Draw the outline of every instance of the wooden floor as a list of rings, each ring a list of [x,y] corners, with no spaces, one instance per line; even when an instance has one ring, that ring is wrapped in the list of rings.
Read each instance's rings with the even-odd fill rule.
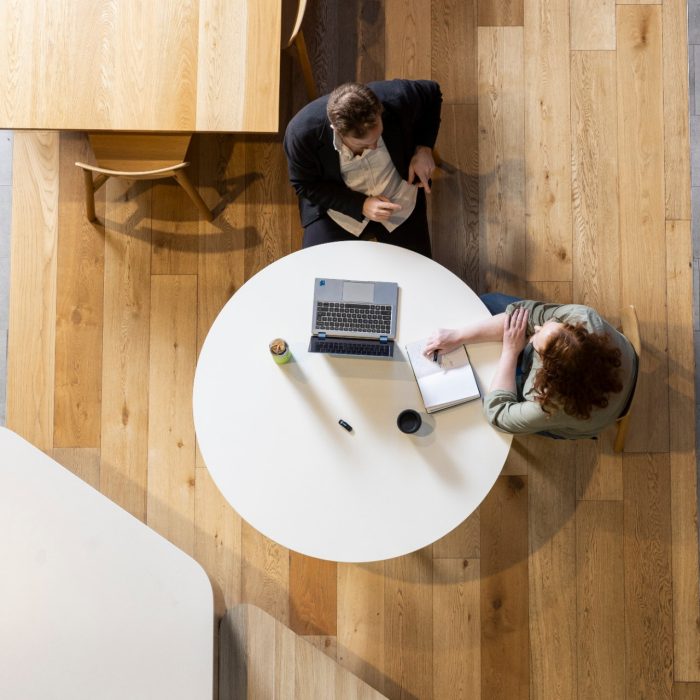
[[[700,698],[700,652],[695,470],[686,17],[684,0],[619,5],[607,0],[315,0],[305,24],[316,76],[323,91],[346,79],[433,78],[441,82],[445,103],[438,147],[444,163],[430,200],[435,257],[475,288],[592,305],[615,322],[621,303],[637,305],[644,346],[636,412],[624,456],[611,454],[611,437],[580,443],[533,438],[516,440],[506,468],[477,513],[450,535],[423,550],[398,559],[364,565],[338,565],[298,556],[265,539],[238,517],[217,492],[196,449],[191,413],[191,383],[199,349],[219,309],[249,276],[301,244],[296,202],[288,185],[281,136],[196,136],[191,151],[192,177],[219,217],[208,225],[176,185],[109,182],[98,203],[99,226],[85,221],[81,176],[72,162],[91,158],[82,134],[16,134],[14,147],[12,269],[7,423],[201,562],[216,584],[218,613],[242,600],[261,606],[391,698],[545,698]],[[282,127],[304,99],[296,64],[283,57]]]

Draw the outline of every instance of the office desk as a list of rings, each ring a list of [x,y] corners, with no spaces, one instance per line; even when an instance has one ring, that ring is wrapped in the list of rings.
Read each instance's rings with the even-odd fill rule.
[[[0,0],[0,128],[56,130],[277,132],[278,126],[281,0],[51,0],[43,2]]]
[[[354,241],[317,246],[294,253],[266,267],[237,291],[215,320],[201,351],[194,384],[194,422],[202,457],[222,493],[243,518],[269,538],[297,552],[324,559],[350,562],[386,559],[407,553],[437,540],[462,522],[485,497],[503,467],[512,438],[493,429],[484,418],[479,400],[427,416],[403,348],[405,343],[424,337],[437,327],[452,327],[489,314],[476,295],[452,273],[425,257],[397,247],[370,242]],[[314,280],[317,276],[397,282],[400,286],[397,349],[394,360],[334,357],[308,353]],[[482,386],[489,386],[500,356],[500,342],[470,346],[469,353]],[[404,407],[422,412],[425,423],[417,435],[399,433],[395,418]],[[269,355],[268,342],[279,335],[287,340],[294,356],[292,362],[278,367]],[[355,429],[350,434],[337,424],[341,417]]]
[[[213,689],[213,594],[207,575],[194,560],[10,430],[0,427],[0,559],[3,569],[0,579],[0,698],[29,700],[157,700],[211,700]]]

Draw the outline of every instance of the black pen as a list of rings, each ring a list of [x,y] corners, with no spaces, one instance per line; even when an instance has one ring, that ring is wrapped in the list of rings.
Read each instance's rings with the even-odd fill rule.
[[[433,351],[432,361],[435,362],[439,361],[438,360],[438,351],[437,349]]]
[[[353,431],[352,426],[351,426],[345,421],[343,419],[339,419],[338,423],[346,430],[349,432]]]

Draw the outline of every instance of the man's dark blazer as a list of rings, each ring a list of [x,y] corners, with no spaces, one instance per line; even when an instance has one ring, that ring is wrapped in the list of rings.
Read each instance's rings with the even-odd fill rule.
[[[343,212],[359,221],[363,219],[362,208],[367,195],[349,189],[342,180],[338,153],[333,147],[333,134],[326,112],[328,94],[308,104],[290,121],[285,133],[284,147],[288,162],[289,178],[299,198],[301,221],[304,227],[321,217],[329,209]],[[434,147],[439,127],[442,96],[437,82],[422,80],[392,80],[369,83],[368,87],[375,93],[383,106],[383,139],[396,169],[403,179],[407,179],[409,165],[417,146]]]

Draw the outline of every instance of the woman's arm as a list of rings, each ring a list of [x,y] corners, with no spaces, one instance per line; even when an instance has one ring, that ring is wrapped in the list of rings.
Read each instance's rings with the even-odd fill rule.
[[[503,346],[499,364],[490,386],[489,391],[501,390],[516,393],[516,387],[515,379],[518,357],[527,344],[527,332],[528,311],[521,308],[516,308],[511,315],[505,317],[503,325]]]
[[[500,341],[503,337],[505,312],[479,321],[460,328],[454,329],[438,329],[429,337],[424,350],[424,355],[429,358],[434,352],[447,353],[463,344]]]

